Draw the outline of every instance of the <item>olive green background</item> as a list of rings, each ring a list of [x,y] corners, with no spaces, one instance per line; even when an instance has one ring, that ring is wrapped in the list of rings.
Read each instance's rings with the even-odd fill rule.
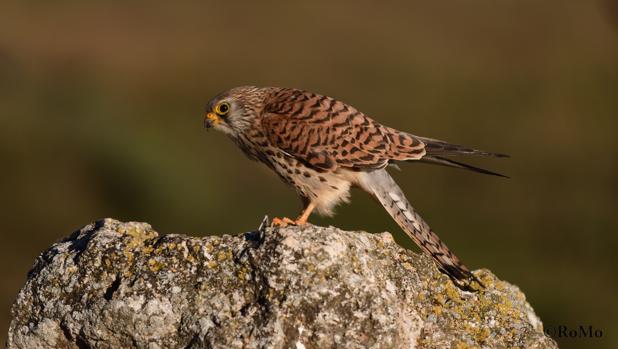
[[[38,253],[76,229],[101,217],[150,222],[159,232],[197,235],[244,232],[256,228],[264,214],[295,216],[301,206],[294,193],[262,165],[250,161],[222,134],[202,129],[203,107],[215,93],[242,84],[299,87],[332,96],[352,104],[384,124],[421,135],[511,154],[511,159],[469,159],[473,163],[511,175],[509,180],[419,164],[405,164],[393,175],[432,227],[471,268],[485,267],[522,288],[547,327],[590,325],[604,333],[603,339],[559,338],[561,348],[618,348],[618,284],[616,266],[618,203],[618,3],[610,1],[504,0],[376,2],[254,1],[183,2],[145,1],[1,1],[0,9],[0,340],[5,341],[10,307]],[[362,192],[354,191],[353,204],[340,208],[335,219],[313,218],[313,223],[374,232],[391,231],[402,245],[413,248],[382,208]]]

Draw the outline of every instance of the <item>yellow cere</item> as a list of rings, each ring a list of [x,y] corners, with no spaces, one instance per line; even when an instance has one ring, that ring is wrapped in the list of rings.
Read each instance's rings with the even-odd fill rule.
[[[213,126],[220,122],[220,117],[218,116],[214,113],[211,112],[206,115],[207,119],[211,120]]]

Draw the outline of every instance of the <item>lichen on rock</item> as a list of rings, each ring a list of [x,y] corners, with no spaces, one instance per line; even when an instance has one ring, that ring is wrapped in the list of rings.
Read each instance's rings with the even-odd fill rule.
[[[372,234],[307,225],[303,227],[269,228],[259,232],[198,238],[179,235],[160,235],[145,223],[125,223],[106,219],[87,226],[54,245],[39,256],[13,307],[7,348],[335,348],[557,348],[555,342],[543,334],[542,324],[518,288],[498,279],[488,270],[475,271],[487,288],[477,292],[461,291],[435,267],[431,259],[400,248],[388,233]]]

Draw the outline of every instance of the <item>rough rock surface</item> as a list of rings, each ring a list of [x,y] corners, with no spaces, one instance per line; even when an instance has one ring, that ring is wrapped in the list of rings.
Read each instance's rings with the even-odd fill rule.
[[[555,342],[543,334],[541,322],[517,287],[499,280],[486,269],[474,272],[488,288],[476,293],[461,291],[439,272],[430,259],[400,248],[388,233],[372,234],[313,226],[267,229],[263,232],[198,238],[179,235],[160,235],[146,223],[124,223],[108,219],[87,226],[53,246],[39,257],[13,307],[7,348],[307,348],[557,348]]]

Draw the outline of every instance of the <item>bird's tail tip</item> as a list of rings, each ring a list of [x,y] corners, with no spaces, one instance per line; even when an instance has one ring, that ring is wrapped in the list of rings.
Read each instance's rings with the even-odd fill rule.
[[[445,158],[445,157],[428,155],[417,161],[421,162],[449,167],[452,167],[466,170],[483,174],[495,176],[505,178],[510,178],[509,176],[499,173],[482,168],[474,166],[464,163]]]
[[[475,292],[486,287],[480,279],[463,265],[442,264],[439,265],[439,269],[450,278],[453,283],[459,288],[466,291],[473,291]]]

